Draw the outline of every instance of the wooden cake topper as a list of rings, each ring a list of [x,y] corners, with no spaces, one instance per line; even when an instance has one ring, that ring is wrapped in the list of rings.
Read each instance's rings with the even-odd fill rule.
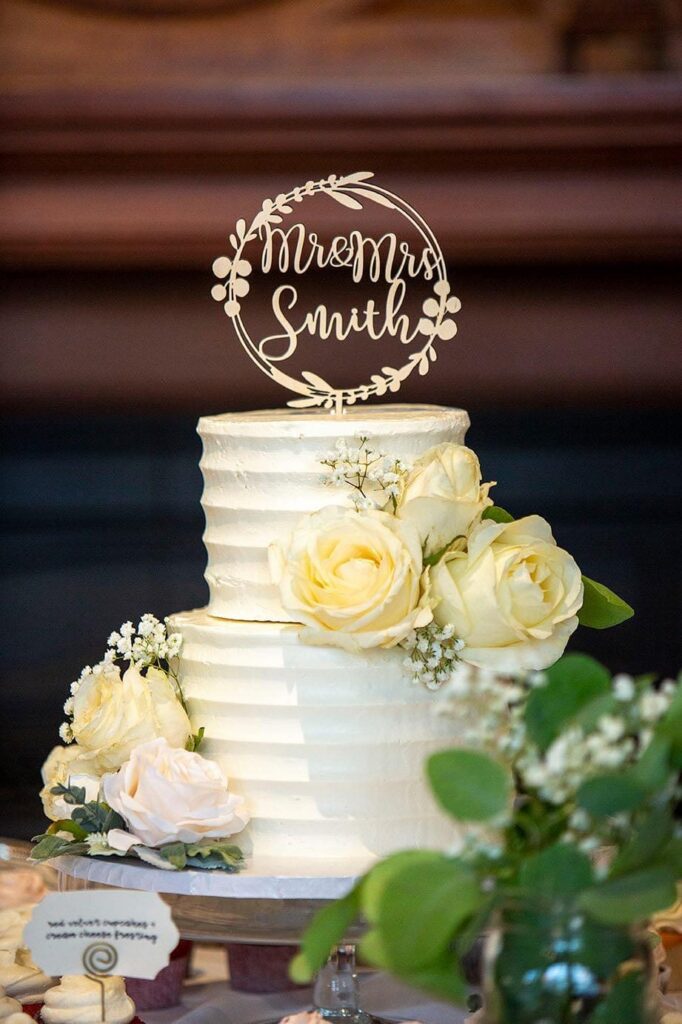
[[[218,280],[211,292],[233,323],[240,342],[256,365],[274,381],[299,395],[287,404],[302,409],[320,406],[340,413],[344,406],[395,391],[415,369],[424,376],[437,357],[435,342],[454,338],[457,326],[451,316],[461,308],[460,300],[451,294],[443,255],[436,238],[422,217],[398,196],[371,182],[372,172],[359,172],[342,177],[333,175],[266,200],[250,224],[241,218],[229,238],[233,255],[217,257],[212,266]],[[265,276],[272,271],[304,275],[309,269],[344,268],[351,272],[354,285],[366,281],[387,286],[383,310],[372,297],[361,310],[354,307],[346,315],[321,303],[303,316],[298,312],[293,323],[298,294],[294,284],[285,283],[272,290],[272,312],[280,331],[259,339],[251,337],[242,317],[242,302],[250,291],[251,253],[260,244],[260,269]],[[296,352],[299,335],[306,334],[326,340],[344,340],[354,333],[365,333],[375,341],[390,335],[412,349],[401,366],[384,365],[365,383],[339,389],[311,370],[302,370],[300,378],[288,374],[279,367]],[[374,240],[355,229],[324,243],[299,221],[288,222],[295,206],[318,194],[353,211],[362,211],[367,203],[376,203],[404,218],[420,238],[421,250],[415,252],[406,241],[391,231]],[[401,310],[410,281],[422,279],[433,293],[423,301],[419,318],[413,318]]]

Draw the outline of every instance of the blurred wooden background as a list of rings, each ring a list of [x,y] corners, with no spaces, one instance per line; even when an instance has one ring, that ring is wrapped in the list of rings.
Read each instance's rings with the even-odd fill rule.
[[[636,620],[612,634],[580,634],[576,642],[620,668],[674,670],[682,660],[680,405],[682,382],[678,261],[682,231],[680,144],[682,140],[682,16],[679,0],[164,0],[2,0],[0,52],[2,330],[4,583],[1,607],[4,695],[13,724],[5,776],[10,793],[27,795],[14,831],[28,832],[37,818],[34,774],[56,730],[69,681],[120,621],[149,609],[161,613],[203,602],[200,489],[193,421],[199,413],[282,404],[283,396],[242,354],[224,316],[209,298],[210,267],[234,221],[268,196],[307,179],[366,168],[416,206],[437,231],[463,304],[457,340],[429,377],[408,382],[404,398],[466,405],[473,416],[471,441],[513,512],[543,512],[589,572],[618,588],[639,608]]]

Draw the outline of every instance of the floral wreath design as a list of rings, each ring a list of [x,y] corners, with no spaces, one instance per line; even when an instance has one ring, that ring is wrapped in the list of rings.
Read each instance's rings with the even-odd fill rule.
[[[249,356],[264,373],[277,383],[302,396],[287,403],[290,407],[303,409],[320,406],[340,411],[343,406],[398,391],[403,381],[416,369],[423,377],[437,359],[436,340],[451,340],[458,330],[451,316],[461,308],[460,300],[451,294],[443,254],[433,233],[421,216],[400,197],[370,182],[373,172],[357,172],[340,178],[334,175],[320,181],[309,181],[291,191],[266,200],[248,227],[245,220],[240,218],[229,238],[234,253],[232,257],[220,256],[213,262],[213,270],[219,281],[211,290],[212,297],[223,304],[224,311],[233,322],[238,338]],[[372,374],[370,382],[353,387],[335,388],[317,374],[304,369],[301,380],[281,372],[250,337],[242,319],[240,300],[248,294],[250,287],[248,279],[253,267],[244,255],[245,246],[258,238],[259,230],[266,224],[280,224],[285,216],[293,212],[293,204],[316,194],[325,194],[351,210],[363,209],[362,198],[398,212],[417,230],[434,257],[435,282],[433,288],[434,295],[424,301],[417,331],[427,339],[420,349],[413,352],[402,367],[383,366],[380,373]]]

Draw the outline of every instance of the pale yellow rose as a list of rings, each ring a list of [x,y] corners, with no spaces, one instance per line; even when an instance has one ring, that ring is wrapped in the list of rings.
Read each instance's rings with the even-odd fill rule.
[[[149,668],[145,677],[132,665],[121,677],[118,667],[114,666],[108,670],[84,677],[74,697],[72,730],[75,741],[96,767],[99,774],[119,768],[129,757],[133,749],[140,744],[159,737],[165,737],[172,746],[184,747],[191,732],[189,720],[166,673],[156,668]]]
[[[130,832],[145,845],[155,847],[171,842],[193,843],[205,838],[227,837],[241,831],[248,824],[249,817],[244,808],[244,798],[229,793],[227,779],[219,766],[196,753],[170,746],[165,739],[159,738],[136,748],[118,773],[105,775],[102,782],[105,801],[124,818]]]
[[[443,443],[431,449],[416,461],[406,480],[397,511],[399,518],[415,526],[427,556],[440,551],[458,537],[464,536],[479,519],[484,510],[494,504],[487,494],[494,483],[481,483],[481,469],[477,455],[466,446],[449,443]]]
[[[460,657],[469,663],[506,673],[545,669],[559,659],[578,624],[577,614],[583,602],[583,587],[580,570],[571,555],[557,546],[548,523],[539,516],[530,516],[507,524],[484,521],[474,528],[468,539],[467,550],[450,553],[432,570],[433,597],[437,602],[433,615],[439,624],[452,624],[465,645]]]
[[[40,794],[46,816],[53,821],[70,818],[74,807],[66,803],[63,797],[54,794],[50,791],[58,785],[65,785],[69,782],[86,790],[86,799],[95,799],[99,788],[98,769],[94,759],[85,753],[75,744],[68,746],[57,746],[50,752],[41,769],[43,784]]]
[[[274,545],[270,552],[273,575],[279,585],[283,607],[298,621],[306,625],[301,635],[305,642],[341,647],[353,651],[367,648],[395,646],[412,630],[431,621],[428,572],[423,572],[421,548],[416,529],[383,511],[356,511],[334,506],[303,517],[284,551]]]

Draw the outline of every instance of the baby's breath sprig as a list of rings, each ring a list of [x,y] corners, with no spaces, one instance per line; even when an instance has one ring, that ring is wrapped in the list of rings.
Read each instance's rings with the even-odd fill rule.
[[[351,446],[342,438],[338,439],[334,451],[321,461],[322,465],[332,471],[325,481],[327,485],[338,487],[348,486],[353,490],[352,499],[357,510],[383,508],[390,503],[395,514],[408,468],[400,459],[390,457],[372,447],[368,438],[363,436],[356,439],[357,443]]]
[[[172,681],[177,697],[183,708],[187,710],[177,673],[175,661],[181,650],[182,638],[180,633],[168,633],[167,625],[150,613],[144,613],[141,618],[136,629],[131,621],[124,622],[117,631],[112,632],[108,639],[108,648],[101,661],[93,666],[87,665],[83,668],[78,679],[71,683],[70,696],[64,704],[64,710],[67,720],[60,726],[59,735],[64,743],[72,743],[74,738],[71,722],[74,710],[74,699],[85,679],[114,670],[118,671],[117,662],[128,662],[139,671],[153,667],[165,672]]]
[[[438,689],[449,680],[458,661],[458,655],[464,646],[464,642],[454,636],[454,627],[448,624],[442,627],[432,623],[414,630],[402,641],[401,645],[410,655],[404,659],[404,667],[411,672],[413,684],[422,684],[432,691]]]

